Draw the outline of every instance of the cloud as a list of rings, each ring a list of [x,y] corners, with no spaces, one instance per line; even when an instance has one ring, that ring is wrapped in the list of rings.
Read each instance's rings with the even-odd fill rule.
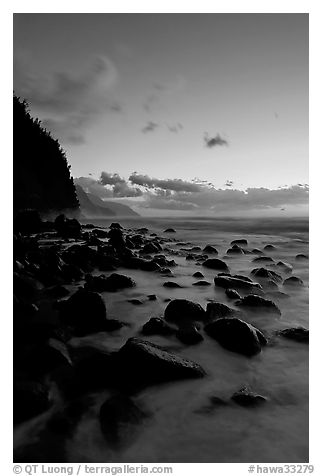
[[[262,210],[279,209],[291,206],[300,206],[308,204],[309,196],[309,186],[305,184],[299,184],[281,188],[272,189],[255,187],[242,190],[228,188],[222,189],[216,189],[212,184],[205,181],[194,182],[177,179],[158,179],[133,172],[127,181],[118,174],[102,172],[100,179],[96,180],[88,177],[82,177],[73,180],[82,186],[86,191],[94,193],[102,198],[114,197],[119,198],[123,197],[134,198],[141,197],[131,204],[139,207],[169,210],[190,211],[194,213],[232,213],[245,212],[253,210]]]
[[[75,178],[74,182],[78,184],[88,193],[92,193],[102,198],[108,198],[139,197],[143,195],[143,193],[139,188],[135,187],[131,187],[126,180],[116,173],[112,174],[104,171],[101,174],[99,179],[97,180],[87,177],[83,177]]]
[[[142,128],[142,132],[145,133],[152,132],[157,128],[160,126],[157,123],[150,121]]]
[[[230,180],[227,180],[225,184],[225,186],[229,187],[233,187],[232,186],[234,182]]]
[[[228,142],[224,139],[218,134],[214,137],[209,137],[207,133],[205,133],[204,138],[204,140],[206,147],[211,148],[215,147],[216,146],[228,146]]]
[[[154,189],[158,188],[166,190],[174,191],[179,192],[181,191],[186,192],[197,192],[200,190],[200,186],[197,184],[179,179],[162,179],[152,178],[147,175],[143,175],[135,173],[130,175],[129,180],[132,184],[135,184],[150,189]]]
[[[183,125],[180,123],[176,123],[178,124],[171,125],[167,125],[168,130],[173,133],[177,133],[181,131],[183,129]]]
[[[126,183],[125,179],[121,178],[119,174],[115,173],[114,174],[105,172],[103,171],[101,174],[100,179],[100,183],[103,185],[115,185],[119,183]]]
[[[14,87],[16,94],[21,96],[29,102],[33,112],[37,114],[42,121],[43,125],[51,131],[53,135],[63,142],[80,143],[85,142],[85,133],[90,124],[94,122],[98,116],[107,112],[121,112],[121,106],[113,96],[113,91],[118,79],[118,73],[114,64],[109,58],[102,56],[95,57],[88,69],[75,76],[65,71],[57,72],[46,76],[42,76],[32,71],[28,58],[28,54],[22,54],[18,52],[15,56],[14,65]]]

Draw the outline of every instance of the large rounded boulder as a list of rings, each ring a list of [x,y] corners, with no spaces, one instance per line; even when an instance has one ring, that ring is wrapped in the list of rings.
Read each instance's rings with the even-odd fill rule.
[[[210,258],[208,259],[202,263],[203,266],[207,268],[212,269],[224,271],[228,271],[229,273],[229,269],[226,263],[223,261],[219,259],[215,258]]]
[[[78,335],[85,335],[91,333],[105,330],[107,321],[106,316],[106,306],[100,294],[90,291],[81,288],[68,299],[60,304],[60,311],[62,320],[64,323],[73,327]]]
[[[166,308],[164,313],[164,317],[167,321],[172,322],[178,325],[183,325],[189,321],[203,321],[206,317],[206,313],[200,304],[184,299],[175,299],[170,302]]]
[[[252,292],[259,292],[263,289],[260,284],[245,279],[237,278],[233,276],[219,276],[219,275],[214,278],[214,282],[216,286],[221,287],[225,289],[237,289],[244,290]]]
[[[228,350],[248,356],[252,356],[261,352],[262,346],[266,344],[267,341],[263,334],[258,329],[242,320],[237,318],[223,318],[215,320],[205,326],[205,331],[208,335],[216,340],[220,345]]]

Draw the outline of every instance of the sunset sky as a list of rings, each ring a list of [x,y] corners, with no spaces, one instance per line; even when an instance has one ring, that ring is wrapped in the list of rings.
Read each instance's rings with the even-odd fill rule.
[[[87,185],[103,189],[101,196],[124,199],[148,208],[192,212],[214,209],[223,214],[232,209],[240,210],[261,209],[268,211],[285,209],[291,213],[303,214],[307,208],[308,196],[308,18],[308,14],[14,14],[14,88],[16,93],[29,101],[31,110],[64,146],[74,177],[87,177]]]

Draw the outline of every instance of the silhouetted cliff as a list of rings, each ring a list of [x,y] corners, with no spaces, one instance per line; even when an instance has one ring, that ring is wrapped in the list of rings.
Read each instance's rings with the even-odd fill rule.
[[[27,103],[14,95],[13,100],[13,170],[14,210],[15,214],[19,209],[32,208],[44,213],[67,211],[74,213],[79,213],[79,205],[73,180],[71,176],[65,153],[57,140],[53,138],[49,132],[41,126],[41,122],[37,119],[33,119],[29,113]]]

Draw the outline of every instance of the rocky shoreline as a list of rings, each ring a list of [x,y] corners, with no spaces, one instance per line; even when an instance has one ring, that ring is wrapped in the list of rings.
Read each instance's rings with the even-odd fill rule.
[[[125,229],[118,223],[112,223],[108,229],[89,224],[84,225],[61,214],[53,221],[43,221],[36,211],[24,210],[16,216],[14,224],[14,422],[16,427],[40,415],[48,414],[44,432],[52,438],[58,435],[62,445],[60,458],[64,458],[63,442],[71,433],[87,407],[86,398],[91,392],[103,389],[110,391],[97,416],[108,444],[122,446],[149,415],[148,411],[137,404],[134,398],[147,386],[182,379],[207,378],[207,373],[198,362],[187,359],[149,341],[149,336],[160,335],[177,339],[186,346],[195,345],[208,337],[228,351],[239,354],[243,358],[252,358],[277,339],[291,339],[301,344],[309,342],[309,331],[301,327],[280,329],[269,335],[249,322],[249,316],[260,311],[277,318],[282,314],[273,296],[288,297],[287,290],[303,287],[302,279],[292,275],[292,267],[287,263],[276,261],[269,255],[271,247],[250,250],[246,239],[234,240],[227,244],[227,253],[219,260],[216,246],[209,244],[203,248],[181,242],[175,238],[175,228],[165,229],[161,236],[145,228]],[[136,287],[136,282],[128,275],[118,272],[119,268],[160,274],[168,279],[163,285],[167,288],[183,287],[175,281],[173,271],[177,265],[176,255],[194,263],[196,267],[194,286],[215,286],[223,289],[234,307],[211,300],[205,310],[199,303],[189,300],[189,287],[185,299],[165,299],[163,317],[151,317],[143,326],[139,334],[135,332],[121,348],[110,352],[101,352],[94,348],[76,349],[70,345],[71,339],[99,332],[111,333],[129,324],[109,315],[101,293],[116,293],[123,289]],[[243,388],[231,396],[231,404],[251,406],[267,402],[267,397],[256,394],[256,389]],[[246,254],[255,267],[248,276],[231,274],[229,264],[233,257]],[[26,452],[15,454],[15,461],[38,461],[49,456]],[[202,268],[213,270],[214,283],[203,279]],[[130,299],[132,305],[143,305],[143,299]],[[211,405],[227,404],[212,396]],[[146,295],[146,301],[158,299],[155,294]],[[309,258],[301,253],[296,259],[303,261]]]

